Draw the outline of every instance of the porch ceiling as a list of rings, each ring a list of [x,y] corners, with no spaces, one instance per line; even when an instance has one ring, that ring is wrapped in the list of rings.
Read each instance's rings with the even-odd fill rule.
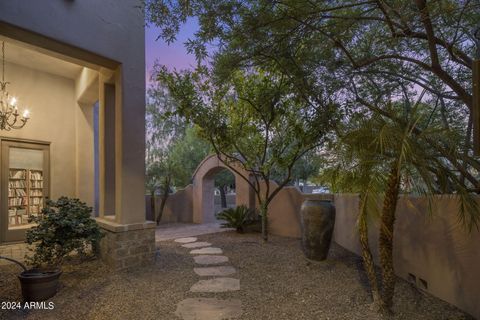
[[[0,36],[0,41],[5,41],[5,61],[41,71],[71,79],[76,79],[82,70],[82,66],[69,62],[60,59],[41,52],[37,52],[30,47],[25,46],[20,42],[11,40],[11,39]],[[8,67],[6,70],[8,78]]]

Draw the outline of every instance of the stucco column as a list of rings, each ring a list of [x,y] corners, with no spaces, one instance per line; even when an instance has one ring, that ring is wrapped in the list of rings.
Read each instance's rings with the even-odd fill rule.
[[[103,124],[105,129],[104,130],[104,187],[105,185],[104,194],[104,211],[105,215],[116,215],[115,204],[115,190],[116,186],[115,179],[115,107],[115,85],[106,83],[104,85],[104,92],[105,94],[104,99],[105,107],[104,112],[105,116]]]
[[[133,224],[145,222],[145,100],[145,79],[142,73],[137,72],[134,68],[125,68],[120,65],[115,72],[115,184],[115,198],[116,222],[122,224]],[[129,93],[125,92],[124,88],[129,88]],[[143,46],[137,50],[144,50]]]
[[[116,111],[116,88],[111,77],[108,73],[100,72],[99,77],[99,147],[99,217],[116,215],[115,200],[116,185],[115,176],[116,159],[115,150],[115,135],[116,121],[115,117]]]
[[[99,94],[98,92],[99,101],[98,120],[99,124],[98,131],[98,142],[99,174],[98,180],[99,186],[99,202],[98,213],[100,218],[103,218],[105,215],[105,124],[105,90],[104,86],[105,78],[100,72],[99,76],[98,87]]]

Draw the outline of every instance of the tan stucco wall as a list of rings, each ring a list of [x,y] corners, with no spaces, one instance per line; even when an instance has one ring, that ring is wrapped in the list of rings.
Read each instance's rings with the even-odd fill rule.
[[[144,16],[137,0],[121,0],[111,1],[84,0],[80,1],[0,1],[0,34],[5,36],[60,55],[70,61],[91,67],[106,67],[115,71],[114,83],[116,87],[115,98],[115,222],[121,224],[136,224],[145,222],[145,205],[144,201],[145,189],[144,177],[145,169],[145,51]],[[100,189],[104,185],[100,182]]]
[[[480,305],[477,300],[480,295],[480,277],[478,277],[478,269],[480,265],[480,232],[476,229],[469,235],[457,222],[457,199],[450,196],[439,196],[436,200],[432,216],[428,215],[426,199],[412,197],[399,199],[394,238],[394,262],[397,275],[407,280],[410,273],[417,278],[417,283],[420,287],[420,278],[428,283],[427,291],[435,296],[453,304],[480,319]],[[273,234],[291,237],[300,237],[300,206],[305,199],[333,199],[336,210],[336,220],[334,234],[334,241],[349,250],[360,255],[360,246],[356,229],[356,221],[358,213],[358,195],[352,194],[327,195],[319,194],[302,194],[296,187],[285,187],[274,199],[269,208],[269,230]],[[173,197],[167,205],[177,209],[169,211],[168,216],[180,215],[188,216],[189,207],[181,204],[191,202],[191,194],[183,193]],[[378,236],[376,222],[371,220],[370,241],[374,257],[378,262]]]
[[[94,133],[93,108],[96,101],[98,101],[98,84],[98,71],[86,68],[82,68],[82,70],[75,80],[75,89],[76,111],[75,115],[76,121],[76,190],[76,196],[86,203],[90,206],[94,207]]]
[[[19,106],[21,110],[26,105],[31,113],[31,118],[23,129],[0,132],[1,136],[26,139],[39,140],[51,142],[50,148],[51,182],[51,198],[55,199],[62,195],[76,197],[75,187],[76,176],[75,121],[76,102],[74,98],[75,84],[73,80],[23,67],[18,65],[7,63],[8,79],[11,83],[8,87],[8,91],[19,98]]]
[[[255,202],[253,194],[249,185],[242,176],[247,177],[248,173],[242,168],[238,166],[233,166],[238,173],[234,172],[230,169],[215,155],[212,155],[205,158],[199,165],[193,175],[192,209],[193,215],[192,222],[199,223],[212,222],[216,220],[214,214],[214,175],[223,169],[230,170],[235,177],[236,195],[236,205],[245,205],[250,208],[254,207]]]
[[[192,215],[193,211],[193,204],[192,200],[193,194],[193,189],[192,185],[188,185],[188,186],[170,195],[167,200],[161,220],[161,223],[184,222],[193,222],[193,217]],[[157,196],[155,206],[158,215],[160,207],[161,201],[161,196]],[[147,206],[151,205],[150,204],[150,196],[146,196]]]
[[[420,278],[428,282],[428,292],[468,312],[477,318],[480,318],[480,278],[478,274],[480,263],[480,233],[477,229],[470,233],[466,232],[458,223],[458,204],[457,199],[451,196],[437,196],[432,216],[428,215],[426,199],[411,197],[399,199],[397,210],[397,217],[394,234],[394,263],[397,275],[407,280],[409,273],[416,276],[418,286]],[[334,239],[338,244],[360,255],[360,248],[355,224],[358,213],[358,195],[335,195],[336,223],[334,235]],[[378,234],[372,231],[370,237],[374,256],[378,258],[377,247]]]
[[[296,187],[284,187],[275,197],[269,206],[269,230],[272,234],[290,237],[294,237],[298,238],[301,237],[300,220],[300,207],[305,199],[331,199],[331,195],[317,194],[304,194]],[[272,187],[276,187],[276,183],[272,183]]]

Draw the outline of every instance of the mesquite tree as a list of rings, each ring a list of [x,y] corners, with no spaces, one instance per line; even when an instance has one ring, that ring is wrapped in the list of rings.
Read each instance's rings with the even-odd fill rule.
[[[150,206],[157,224],[160,223],[166,203],[170,193],[174,187],[184,187],[191,182],[191,176],[198,165],[210,151],[210,146],[199,137],[195,128],[175,113],[176,105],[169,95],[167,88],[152,78],[152,84],[148,92],[146,119],[146,187],[151,196]],[[160,209],[156,210],[155,200],[157,191],[161,193]],[[154,71],[154,75],[158,73],[160,69],[156,64]]]
[[[345,112],[346,129],[356,133],[358,128],[349,126],[351,118],[368,116],[380,118],[391,128],[411,128],[411,133],[400,136],[396,130],[383,131],[393,136],[382,136],[382,140],[399,142],[419,139],[420,151],[428,150],[433,166],[439,170],[431,189],[438,193],[450,193],[456,190],[454,184],[461,185],[462,195],[480,192],[480,184],[476,172],[480,171],[480,162],[471,156],[472,106],[471,76],[474,42],[470,31],[478,24],[478,12],[480,5],[479,1],[419,0],[327,1],[317,0],[206,0],[176,1],[146,0],[147,19],[160,27],[162,37],[171,42],[184,21],[192,15],[198,18],[200,29],[187,43],[187,47],[200,61],[209,57],[208,47],[212,43],[218,44],[217,49],[210,57],[221,70],[256,67],[276,71],[287,77],[297,92],[305,97],[312,97],[321,93],[341,105]],[[375,167],[364,161],[352,178],[370,178],[368,186],[379,186],[378,193],[388,193],[390,201],[385,206],[385,217],[390,216],[395,205],[396,197],[398,180],[393,172],[404,172],[404,161],[395,161],[394,151],[384,154]],[[388,104],[378,102],[401,100],[419,95],[419,88],[426,90],[424,103],[418,107],[431,113],[426,119],[436,119],[434,126],[440,133],[433,137],[425,126],[414,125],[411,121],[411,104],[407,103],[401,113],[392,112]],[[358,143],[357,155],[371,155],[372,144]],[[385,237],[382,243],[393,248],[393,237]],[[361,244],[368,244],[368,238],[361,232]],[[367,203],[370,196],[362,192],[362,203]],[[383,221],[393,228],[395,220]],[[365,205],[361,212],[370,212]],[[367,265],[369,255],[363,255]],[[334,151],[343,151],[339,145]],[[419,181],[425,177],[415,176]],[[383,174],[376,174],[380,168]],[[450,137],[445,141],[443,135]]]
[[[188,71],[170,73],[165,69],[161,79],[168,87],[178,106],[178,112],[201,128],[203,137],[209,141],[214,151],[231,170],[241,176],[255,192],[260,209],[263,239],[267,241],[268,206],[281,189],[290,182],[294,165],[304,154],[322,145],[335,120],[336,108],[326,100],[323,104],[311,104],[296,92],[288,79],[280,75],[259,70],[235,71],[228,80],[216,81],[215,76],[204,69],[193,72]],[[284,173],[281,181],[276,185],[271,183],[273,173],[280,171]],[[249,174],[243,174],[239,167],[243,168]]]

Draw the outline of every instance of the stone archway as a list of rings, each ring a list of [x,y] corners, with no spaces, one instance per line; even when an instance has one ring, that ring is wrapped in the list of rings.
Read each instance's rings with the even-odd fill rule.
[[[214,203],[213,199],[214,187],[214,175],[224,169],[228,170],[235,176],[236,196],[236,205],[245,205],[249,208],[255,208],[255,198],[253,190],[247,182],[238,174],[234,172],[224,164],[222,160],[216,155],[212,155],[205,158],[196,169],[193,175],[193,223],[206,223],[215,221],[214,214]],[[249,173],[242,168],[238,168],[234,168],[244,176],[249,176]]]

